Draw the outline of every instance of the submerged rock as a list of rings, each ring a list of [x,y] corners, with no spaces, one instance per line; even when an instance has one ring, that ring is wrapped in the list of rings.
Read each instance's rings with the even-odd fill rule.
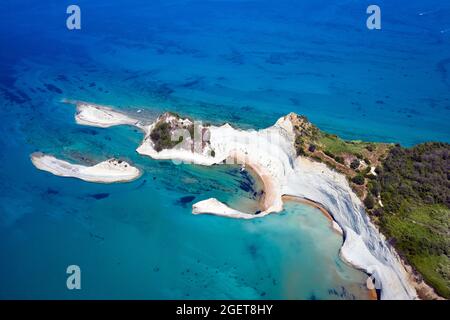
[[[110,194],[108,193],[97,193],[95,194],[90,194],[89,197],[91,197],[97,200],[103,199],[109,197]]]
[[[196,197],[194,196],[184,196],[175,201],[175,204],[179,205],[183,207],[187,207],[187,205],[193,201]]]

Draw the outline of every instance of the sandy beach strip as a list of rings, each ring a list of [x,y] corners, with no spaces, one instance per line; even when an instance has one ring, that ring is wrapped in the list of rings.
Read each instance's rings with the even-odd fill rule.
[[[228,158],[226,163],[231,163],[239,165],[243,165],[246,170],[262,185],[263,195],[259,201],[261,212],[260,214],[251,214],[238,211],[227,206],[214,198],[208,199],[208,202],[202,203],[199,202],[193,205],[196,214],[203,213],[207,213],[205,210],[215,211],[208,213],[224,216],[228,216],[247,219],[259,217],[275,211],[272,208],[276,200],[280,195],[279,188],[276,188],[276,183],[271,175],[266,174],[263,168],[254,162],[250,161],[249,157],[238,152],[232,152]],[[343,232],[330,213],[321,205],[314,201],[296,196],[290,195],[282,195],[281,198],[283,202],[290,201],[305,204],[313,207],[319,209],[322,213],[330,222],[332,226],[332,229],[342,235]]]
[[[332,229],[336,232],[341,235],[343,235],[343,231],[341,227],[339,225],[334,219],[327,209],[324,208],[321,204],[314,201],[308,199],[290,195],[283,195],[282,199],[285,203],[287,201],[296,202],[308,205],[317,209],[320,210],[323,215],[330,221]]]
[[[259,214],[253,214],[245,213],[229,207],[225,204],[214,198],[210,198],[193,204],[192,209],[192,214],[209,214],[224,217],[242,219],[248,220],[263,217],[271,213],[271,211],[266,211]],[[296,196],[284,195],[282,198],[283,202],[291,201],[307,205],[317,209],[329,220],[331,229],[339,235],[343,237],[343,231],[327,210],[320,204],[311,200],[302,198]],[[376,300],[379,298],[376,290],[369,287],[367,287],[367,300]],[[254,170],[260,179],[264,181],[255,169],[253,165],[251,170]],[[350,265],[353,265],[347,261],[343,258],[344,261]],[[246,169],[250,168],[247,162]],[[268,204],[260,204],[264,206]]]
[[[334,221],[334,220],[331,214],[322,206],[318,203],[314,201],[308,199],[290,195],[283,195],[283,200],[285,201],[289,201],[296,202],[304,204],[311,206],[320,210],[329,221]]]
[[[140,170],[132,166],[128,163],[124,161],[115,159],[110,159],[99,163],[93,166],[87,166],[72,164],[66,161],[58,159],[52,156],[37,152],[31,155],[31,160],[34,166],[39,169],[62,177],[68,177],[77,178],[87,182],[106,183],[127,182],[137,179],[141,174]]]
[[[311,200],[295,196],[287,195],[283,195],[283,201],[288,203],[288,201],[301,203],[315,208],[321,211],[324,216],[330,221],[332,229],[341,236],[343,236],[343,231],[341,227],[337,223],[332,216],[321,204]],[[374,288],[370,289],[367,285],[368,295],[368,300],[378,300],[378,296],[377,292]],[[353,267],[353,265],[342,259],[347,263]],[[367,281],[371,281],[369,278]]]

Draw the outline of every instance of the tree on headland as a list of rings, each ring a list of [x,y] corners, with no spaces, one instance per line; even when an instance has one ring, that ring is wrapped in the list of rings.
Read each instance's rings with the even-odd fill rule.
[[[369,194],[368,194],[364,200],[364,205],[365,205],[368,210],[369,208],[369,210],[374,208],[375,204],[374,198]]]
[[[363,175],[359,174],[354,177],[353,177],[351,181],[356,184],[359,185],[364,185],[365,180]]]

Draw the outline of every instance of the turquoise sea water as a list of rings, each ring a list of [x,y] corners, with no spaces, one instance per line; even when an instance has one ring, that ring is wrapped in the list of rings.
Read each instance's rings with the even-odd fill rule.
[[[243,128],[263,128],[275,122],[278,117],[292,111],[306,115],[321,128],[349,139],[396,142],[407,146],[429,140],[450,141],[450,18],[450,5],[443,1],[378,1],[382,11],[382,31],[368,31],[365,26],[367,3],[350,1],[215,1],[76,1],[82,9],[82,30],[70,31],[65,28],[66,8],[72,1],[3,1],[0,13],[0,263],[0,298],[285,298],[302,299],[365,298],[363,274],[345,265],[337,255],[342,239],[330,230],[328,221],[316,209],[289,203],[283,213],[252,221],[233,220],[210,216],[193,216],[190,209],[192,203],[213,196],[232,205],[253,208],[252,192],[245,186],[248,178],[232,167],[203,168],[196,166],[175,166],[169,161],[156,161],[136,155],[135,150],[142,137],[141,133],[126,127],[100,129],[77,126],[73,121],[74,107],[60,103],[63,98],[90,101],[132,111],[140,109],[149,120],[161,111],[171,110],[215,123],[227,121]],[[38,150],[75,162],[94,163],[115,155],[129,160],[146,172],[139,180],[125,184],[101,185],[57,177],[34,169],[29,160],[29,154]],[[65,286],[65,267],[77,263],[82,269],[82,291],[68,291]]]

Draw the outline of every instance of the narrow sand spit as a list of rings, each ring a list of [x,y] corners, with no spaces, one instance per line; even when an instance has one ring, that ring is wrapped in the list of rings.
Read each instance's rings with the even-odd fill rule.
[[[77,111],[75,117],[76,123],[82,125],[92,126],[96,127],[105,128],[118,125],[131,125],[143,129],[144,127],[140,122],[140,121],[122,112],[116,111],[111,108],[104,106],[82,102],[76,102],[77,107]]]
[[[123,160],[111,159],[101,162],[93,166],[85,166],[73,164],[66,161],[61,160],[49,155],[45,155],[41,153],[33,153],[31,156],[31,160],[35,167],[41,170],[46,171],[58,176],[78,178],[79,179],[90,182],[104,183],[125,182],[132,181],[140,176],[140,171]]]

